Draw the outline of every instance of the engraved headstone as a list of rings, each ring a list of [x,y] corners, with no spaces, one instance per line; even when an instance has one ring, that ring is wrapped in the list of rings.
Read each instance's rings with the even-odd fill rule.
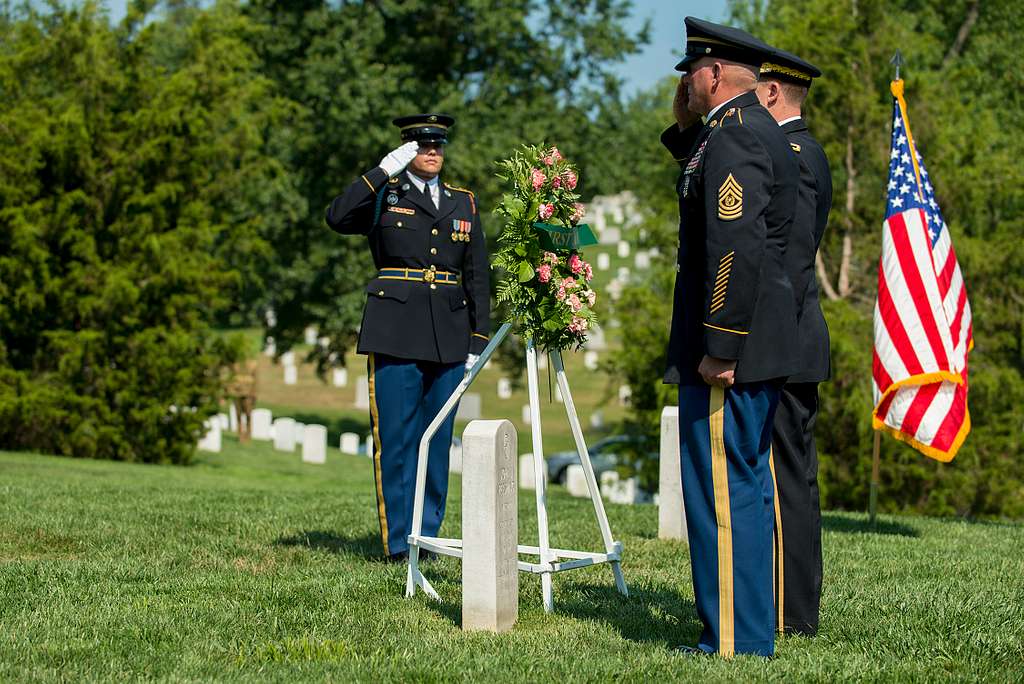
[[[305,426],[303,431],[302,452],[302,461],[306,463],[319,464],[326,463],[327,432],[327,428],[322,425],[311,424]]]
[[[220,421],[214,418],[204,421],[203,428],[205,431],[204,435],[198,442],[197,448],[202,451],[217,453],[221,451],[222,442],[221,427]]]
[[[297,367],[293,366],[287,366],[287,364],[284,368],[284,384],[287,385],[292,386],[297,384]]]
[[[617,254],[619,258],[628,258],[630,253],[630,245],[628,242],[620,240],[617,244]]]
[[[346,387],[348,379],[348,372],[346,368],[336,368],[332,370],[332,385],[335,387]]]
[[[270,410],[261,408],[252,410],[252,432],[251,437],[255,440],[269,441],[271,437],[272,414]]]
[[[497,385],[497,392],[499,399],[507,400],[511,398],[512,394],[512,384],[510,378],[504,377],[499,379]]]
[[[369,408],[369,385],[367,376],[359,376],[356,383],[355,400],[355,408],[359,409],[368,410]]]
[[[536,481],[534,469],[534,461],[532,453],[527,453],[519,456],[519,487],[523,489],[536,489]]]
[[[347,432],[341,434],[340,441],[340,451],[345,454],[349,454],[354,455],[358,454],[360,441],[359,435],[355,433]]]
[[[566,487],[570,495],[577,497],[589,497],[590,495],[583,466],[579,464],[573,464],[568,466],[566,473]]]
[[[466,421],[477,420],[481,418],[482,408],[482,399],[479,393],[465,392],[459,403],[456,419]]]
[[[294,430],[295,422],[293,418],[278,418],[273,422],[274,430],[274,449],[281,451],[294,452],[296,437]]]
[[[462,626],[464,630],[506,631],[515,624],[518,614],[518,515],[516,477],[517,434],[513,425],[507,420],[495,421],[472,421],[463,433],[463,443],[467,453],[463,475],[462,526],[463,548],[462,579]]]
[[[661,423],[659,469],[658,522],[658,538],[688,541],[686,520],[681,480],[680,443],[678,421],[678,406],[667,406],[662,410]]]
[[[602,252],[597,255],[597,266],[598,270],[603,271],[610,269],[610,258],[609,254]]]

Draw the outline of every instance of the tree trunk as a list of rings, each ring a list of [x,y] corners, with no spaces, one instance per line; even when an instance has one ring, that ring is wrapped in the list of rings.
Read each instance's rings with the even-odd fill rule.
[[[847,126],[847,134],[845,164],[847,175],[846,185],[845,220],[845,231],[843,236],[842,251],[838,281],[838,298],[844,298],[851,293],[850,273],[852,254],[852,235],[854,224],[854,216],[856,193],[856,169],[854,165],[853,140],[854,129],[852,123]]]
[[[980,0],[973,0],[969,6],[964,20],[952,45],[945,56],[942,65],[943,69],[947,68],[959,57],[973,27],[979,17],[980,9]]]
[[[837,301],[840,297],[832,286],[827,273],[824,261],[819,250],[816,255],[815,262],[815,268],[819,283],[826,297],[831,301]]]

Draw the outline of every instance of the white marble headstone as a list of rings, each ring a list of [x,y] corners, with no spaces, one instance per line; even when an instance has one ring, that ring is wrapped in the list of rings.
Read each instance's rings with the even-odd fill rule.
[[[203,428],[205,432],[203,437],[198,442],[197,448],[202,451],[217,453],[221,451],[222,442],[221,427],[220,421],[214,418],[204,421]]]
[[[566,487],[570,495],[577,497],[589,497],[590,495],[583,466],[579,464],[573,464],[568,466],[566,473]]]
[[[297,367],[285,365],[284,368],[284,384],[289,386],[293,386],[297,384]]]
[[[610,269],[610,258],[609,254],[602,252],[597,255],[597,266],[598,270],[603,271]]]
[[[620,281],[624,283],[628,282],[631,274],[629,267],[623,266],[618,268],[616,277]]]
[[[519,456],[519,486],[523,489],[536,489],[536,481],[534,467],[533,453],[527,453]]]
[[[216,418],[222,431],[228,431],[230,427],[230,420],[228,414],[224,413],[217,413]]]
[[[620,385],[618,392],[618,398],[620,406],[629,406],[631,400],[632,392],[630,385]]]
[[[306,463],[321,464],[326,463],[327,433],[327,428],[322,425],[310,424],[312,425],[306,425],[303,431],[302,454],[302,461]]]
[[[271,437],[272,414],[269,409],[258,408],[252,411],[252,422],[251,437],[255,440],[269,441]]]
[[[621,240],[621,230],[617,227],[608,227],[604,233],[604,239],[601,240],[602,244],[618,244]]]
[[[516,477],[517,432],[508,420],[471,421],[463,434],[466,456],[463,473],[462,516],[463,557],[462,568],[462,630],[507,631],[515,624],[518,613],[518,515]]]
[[[512,384],[510,379],[506,377],[503,377],[498,379],[497,388],[497,394],[500,399],[506,400],[511,398],[512,394]]]
[[[596,429],[601,429],[604,425],[603,412],[599,410],[592,412],[589,421],[591,428]]]
[[[681,461],[677,406],[667,406],[662,411],[661,422],[659,468],[658,523],[658,535],[660,539],[688,540],[686,519],[681,481]]]
[[[373,451],[374,447],[373,435],[371,433],[366,436],[364,441],[365,443],[365,453],[366,457],[372,459],[374,455]]]
[[[367,376],[359,376],[356,381],[355,402],[355,408],[359,409],[368,410],[369,408],[369,385]]]
[[[466,421],[481,419],[482,409],[482,399],[479,393],[465,392],[459,403],[456,419]]]
[[[232,432],[238,432],[238,414],[234,402],[229,403],[228,411],[229,423],[228,430]]]
[[[646,270],[650,268],[651,258],[649,252],[639,251],[634,255],[634,265],[639,270]]]
[[[449,448],[449,472],[458,473],[463,473],[464,463],[463,457],[464,453],[463,444],[457,444],[453,441]]]
[[[281,355],[280,360],[281,364],[286,367],[291,366],[295,366],[295,355],[294,351],[289,351]]]
[[[317,327],[309,326],[304,329],[304,340],[305,344],[311,346],[317,343],[318,332]]]
[[[358,454],[360,439],[358,434],[349,432],[341,433],[340,442],[340,451],[345,454],[349,454],[354,455]]]
[[[274,339],[272,336],[268,336],[265,341],[265,344],[263,352],[265,356],[270,357],[274,357],[276,353],[276,344]]]
[[[617,254],[619,258],[628,258],[630,251],[630,243],[620,240],[617,244]]]
[[[295,448],[295,434],[294,430],[295,422],[292,418],[277,418],[273,423],[274,429],[274,449],[281,451],[294,452]]]
[[[529,404],[523,404],[521,410],[521,418],[524,425],[529,426],[532,424],[532,419],[531,408]]]
[[[584,353],[584,365],[587,370],[593,371],[597,370],[599,361],[599,356],[597,352],[592,350],[589,350]]]
[[[348,379],[348,372],[346,368],[334,368],[332,371],[332,385],[335,387],[346,387]]]

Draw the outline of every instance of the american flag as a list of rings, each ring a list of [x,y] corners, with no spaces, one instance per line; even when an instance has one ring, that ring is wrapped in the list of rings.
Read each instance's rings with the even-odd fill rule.
[[[971,429],[967,403],[968,385],[967,356],[973,346],[971,310],[949,232],[934,195],[934,189],[910,131],[903,93],[903,81],[893,81],[894,109],[887,200],[874,322],[873,390],[874,398],[873,427],[908,443],[926,455],[941,461],[951,461]]]

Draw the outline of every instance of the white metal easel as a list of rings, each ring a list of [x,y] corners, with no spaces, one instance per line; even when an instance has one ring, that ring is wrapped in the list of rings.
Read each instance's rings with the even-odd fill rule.
[[[544,609],[548,612],[553,611],[552,574],[602,563],[611,564],[618,592],[629,596],[621,568],[622,543],[613,540],[603,503],[572,397],[560,352],[554,351],[549,353],[587,483],[605,548],[603,553],[550,548],[546,502],[546,471],[543,453],[537,367],[537,352],[531,339],[526,345],[526,353],[536,494],[539,546],[518,546],[519,554],[539,557],[539,563],[518,561],[518,570],[541,575]],[[406,596],[413,597],[418,586],[430,597],[441,600],[418,566],[420,548],[439,554],[462,558],[462,539],[427,537],[421,535],[429,442],[498,346],[511,330],[511,323],[504,323],[425,431],[419,446],[415,497],[411,534],[408,538],[409,550]]]

